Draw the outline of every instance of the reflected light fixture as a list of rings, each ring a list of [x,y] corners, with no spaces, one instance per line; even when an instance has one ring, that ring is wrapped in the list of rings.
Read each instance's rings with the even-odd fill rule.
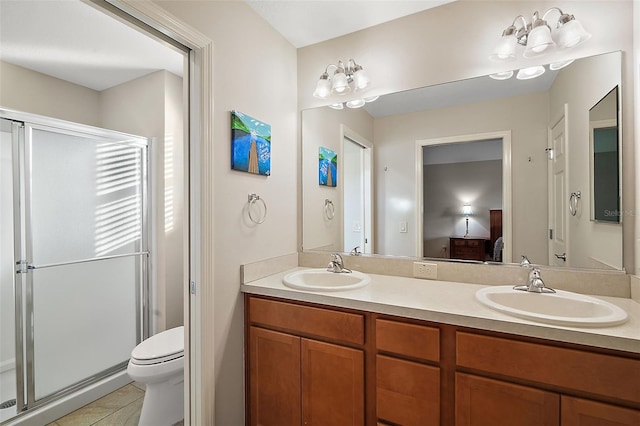
[[[522,80],[526,80],[535,78],[540,76],[544,74],[545,70],[544,66],[533,66],[525,68],[519,70],[516,76],[517,79]]]
[[[488,75],[493,79],[496,80],[506,80],[512,77],[514,73],[514,71],[507,71],[503,72],[500,72]]]
[[[337,65],[333,64],[329,64],[321,75],[317,83],[313,96],[321,99],[325,99],[331,95],[344,95],[353,92],[365,89],[370,83],[370,79],[362,67],[356,63],[353,59],[349,59],[346,65],[340,60]],[[333,74],[330,76],[330,69],[333,69]]]
[[[527,22],[526,18],[522,15],[517,16],[511,25],[504,30],[500,39],[490,57],[494,60],[510,60],[515,58],[517,45],[524,46],[523,57],[530,58],[539,56],[548,52],[555,46],[561,49],[572,48],[591,38],[591,34],[586,31],[581,24],[573,15],[567,14],[557,7],[553,7],[546,10],[541,17],[538,11],[534,12],[531,22]],[[559,15],[553,32],[546,19],[553,12],[557,12]]]
[[[472,213],[472,209],[470,205],[466,204],[465,204],[462,209],[462,214],[467,217],[466,218],[466,231],[464,235],[464,239],[469,237],[469,217]]]
[[[328,105],[331,108],[339,110],[344,109],[345,106],[353,109],[363,107],[367,103],[377,100],[380,97],[378,96],[367,97],[367,98],[351,100],[343,103],[339,102],[340,103],[335,103]]]

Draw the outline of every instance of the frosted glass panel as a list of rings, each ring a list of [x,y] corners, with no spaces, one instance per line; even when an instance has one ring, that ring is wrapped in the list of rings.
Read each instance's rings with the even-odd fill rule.
[[[137,315],[136,304],[139,285],[140,256],[127,257],[33,270],[35,395],[39,399],[129,359],[131,350],[136,346]]]
[[[12,146],[11,127],[8,121],[0,119],[0,367],[0,402],[16,398],[15,359],[15,313],[13,288],[14,272],[13,202],[12,153]],[[0,413],[0,422],[6,419],[5,411],[15,414],[15,410],[3,409]]]
[[[32,130],[31,156],[31,213],[33,252],[32,262],[35,266],[104,256],[141,251],[142,195],[142,161],[143,151],[139,147],[42,130],[36,129]]]

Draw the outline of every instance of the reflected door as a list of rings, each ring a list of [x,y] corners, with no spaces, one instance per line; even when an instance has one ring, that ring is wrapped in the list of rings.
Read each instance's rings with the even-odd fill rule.
[[[548,260],[550,266],[567,266],[568,228],[568,203],[567,178],[566,135],[566,110],[561,118],[550,130],[549,171],[549,256]]]
[[[24,337],[23,371],[17,373],[25,379],[23,389],[18,391],[18,407],[32,408],[84,382],[123,368],[129,359],[131,350],[143,338],[141,301],[146,299],[144,283],[147,279],[147,184],[147,140],[81,126],[73,129],[24,124],[24,141],[20,144],[16,178],[21,182],[19,189],[20,209],[17,214],[20,220],[17,254],[16,286],[20,299],[17,304],[23,311]]]
[[[344,214],[343,221],[344,251],[349,252],[356,247],[359,247],[359,251],[365,253],[372,253],[372,209],[370,177],[371,173],[371,156],[370,149],[346,137],[343,143],[343,161],[344,175],[343,198]]]

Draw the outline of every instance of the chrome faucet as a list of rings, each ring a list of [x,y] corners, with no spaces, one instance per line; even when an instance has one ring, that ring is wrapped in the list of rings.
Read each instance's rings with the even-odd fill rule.
[[[344,267],[342,256],[338,253],[332,253],[332,259],[329,263],[327,267],[327,271],[337,273],[351,273],[352,271]]]
[[[520,265],[531,270],[529,273],[527,283],[526,285],[518,285],[513,287],[514,290],[524,291],[538,293],[557,293],[554,289],[547,287],[541,277],[541,273],[540,269],[532,265],[530,261],[525,257],[527,256],[522,256],[522,260]]]
[[[358,256],[362,254],[359,250],[360,248],[360,246],[356,246],[351,250],[350,255],[354,256]]]

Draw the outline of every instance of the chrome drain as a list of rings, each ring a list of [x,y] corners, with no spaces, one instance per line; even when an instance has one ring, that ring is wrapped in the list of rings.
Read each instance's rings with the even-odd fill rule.
[[[16,399],[13,399],[0,403],[0,409],[4,409],[12,407],[16,405]]]

